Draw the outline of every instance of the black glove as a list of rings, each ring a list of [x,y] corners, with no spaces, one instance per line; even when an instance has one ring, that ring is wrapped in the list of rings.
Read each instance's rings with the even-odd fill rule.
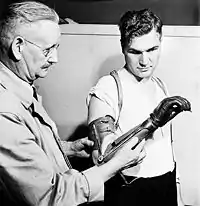
[[[147,119],[141,124],[135,127],[115,140],[115,141],[108,145],[106,149],[104,154],[100,156],[98,160],[99,164],[104,163],[111,159],[116,152],[128,141],[133,137],[135,136],[139,139],[138,143],[142,141],[144,139],[148,140],[147,139],[152,137],[152,133],[159,127],[163,127],[166,123],[172,119],[178,114],[183,111],[191,111],[191,107],[190,102],[186,99],[180,96],[171,96],[173,97],[168,97],[162,100],[159,104],[150,115],[151,116]]]

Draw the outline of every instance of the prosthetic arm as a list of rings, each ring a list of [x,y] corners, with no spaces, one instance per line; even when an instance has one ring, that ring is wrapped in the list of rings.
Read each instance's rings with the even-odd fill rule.
[[[95,142],[94,150],[99,150],[98,164],[102,164],[110,160],[117,151],[127,142],[132,138],[136,136],[139,140],[138,143],[144,139],[148,139],[152,137],[152,133],[159,127],[163,126],[172,119],[178,114],[183,111],[191,111],[191,107],[190,102],[186,99],[180,96],[171,96],[173,97],[168,97],[162,100],[159,104],[145,121],[133,128],[124,134],[108,145],[104,153],[102,155],[100,146],[105,136],[111,133],[114,133],[117,128],[114,123],[114,119],[110,116],[101,117],[93,121],[89,125],[89,138]]]

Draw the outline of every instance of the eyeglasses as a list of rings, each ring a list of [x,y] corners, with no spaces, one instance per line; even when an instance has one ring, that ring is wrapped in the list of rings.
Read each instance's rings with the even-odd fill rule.
[[[25,41],[37,47],[41,50],[43,54],[46,58],[49,57],[50,57],[54,50],[57,50],[59,46],[59,44],[55,44],[48,48],[44,49],[42,49],[42,47],[33,42],[28,40],[24,38],[23,38]]]

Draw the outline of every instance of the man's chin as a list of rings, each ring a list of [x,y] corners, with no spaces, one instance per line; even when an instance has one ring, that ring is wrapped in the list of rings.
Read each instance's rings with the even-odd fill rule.
[[[140,73],[140,77],[143,78],[147,78],[147,79],[151,77],[152,76],[152,72],[151,71],[148,71]]]
[[[40,74],[36,75],[37,80],[39,78],[45,78],[48,74],[48,70],[44,71],[44,69]]]

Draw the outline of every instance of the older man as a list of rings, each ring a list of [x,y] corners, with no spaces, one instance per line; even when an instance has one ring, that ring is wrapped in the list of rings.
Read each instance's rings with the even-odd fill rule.
[[[103,200],[104,194],[104,182],[111,178],[115,173],[129,162],[137,160],[144,143],[142,143],[134,150],[131,149],[138,141],[134,140],[119,151],[114,158],[107,163],[99,167],[95,166],[83,172],[79,172],[71,168],[67,155],[87,156],[83,148],[94,144],[86,138],[73,142],[62,142],[59,137],[56,126],[50,118],[41,104],[41,99],[38,95],[33,85],[34,81],[38,78],[42,78],[46,76],[51,66],[58,62],[57,54],[60,38],[59,18],[55,11],[42,3],[30,1],[12,4],[6,9],[0,20],[0,172],[1,178],[0,185],[1,191],[11,198],[13,205],[47,205],[72,206],[87,202]],[[5,202],[1,199],[0,205],[9,203]]]

